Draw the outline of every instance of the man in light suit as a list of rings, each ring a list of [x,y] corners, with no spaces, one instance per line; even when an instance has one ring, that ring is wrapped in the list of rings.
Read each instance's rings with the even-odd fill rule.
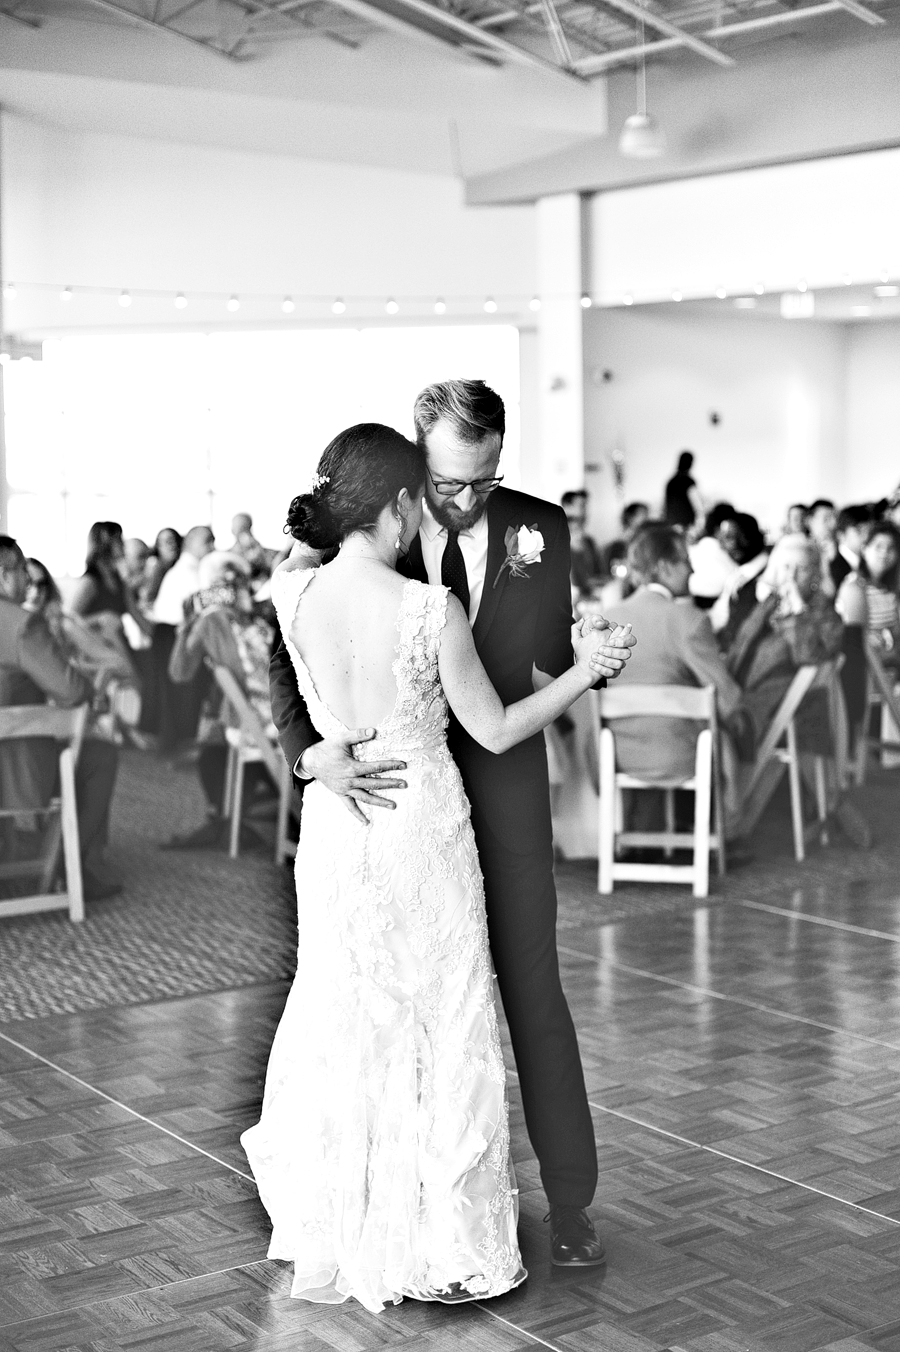
[[[513,1045],[527,1125],[550,1206],[551,1260],[557,1266],[588,1267],[605,1262],[604,1249],[587,1212],[597,1181],[596,1147],[575,1031],[560,981],[556,945],[556,911],[548,773],[544,740],[540,734],[498,756],[482,748],[452,719],[449,740],[471,804],[473,826],[484,878],[491,949]],[[555,677],[572,666],[569,534],[564,512],[556,505],[500,486],[498,468],[505,426],[503,401],[481,381],[457,380],[430,386],[418,396],[413,414],[428,467],[422,529],[411,547],[404,571],[418,580],[448,586],[467,610],[480,659],[505,705],[532,694],[533,666]],[[357,803],[391,807],[375,790],[405,787],[402,780],[382,777],[405,767],[396,761],[363,763],[351,759],[352,742],[367,740],[365,731],[343,741],[318,739],[298,690],[289,657],[282,645],[273,658],[270,673],[273,717],[289,763],[301,774],[317,778],[357,810]],[[605,675],[618,676],[634,641],[629,635],[624,648],[609,649]]]
[[[684,536],[679,528],[653,521],[641,527],[628,549],[629,574],[639,585],[633,595],[609,609],[609,617],[620,624],[631,623],[641,639],[622,678],[629,684],[715,686],[718,717],[726,725],[737,713],[743,695],[719,651],[707,613],[697,608],[690,599],[688,582],[692,571]],[[615,720],[616,760],[621,770],[647,780],[693,775],[698,728],[687,719],[636,717]],[[723,757],[725,814],[733,820],[737,811],[737,764],[729,749]]]

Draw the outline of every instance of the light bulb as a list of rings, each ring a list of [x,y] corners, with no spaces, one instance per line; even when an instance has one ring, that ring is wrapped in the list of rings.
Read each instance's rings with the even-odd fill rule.
[[[717,298],[721,299],[725,299],[727,295],[727,291],[725,287],[720,285],[720,286],[716,288],[715,294]]]
[[[6,300],[14,300],[17,294],[16,287],[12,282],[7,282],[3,288],[3,295]]]
[[[445,314],[447,309],[446,303],[442,298],[438,298],[435,302],[434,307],[434,313],[440,315]]]
[[[400,307],[399,306],[395,299],[391,298],[386,302],[385,307],[386,313],[393,315],[398,313]]]
[[[880,274],[879,280],[883,284],[888,283],[890,275],[888,270],[884,269]]]
[[[188,304],[187,298],[185,297],[183,293],[178,293],[174,299],[174,305],[176,309],[181,310],[185,309]]]
[[[642,159],[659,157],[666,152],[666,138],[653,117],[646,113],[637,112],[626,119],[618,143],[619,153],[626,157]]]
[[[633,297],[630,293],[623,296],[623,304],[630,307],[633,303]]]
[[[73,299],[73,291],[71,287],[67,285],[60,293],[59,298],[61,302],[68,303]]]
[[[346,305],[343,299],[339,298],[336,298],[331,307],[332,311],[335,315],[343,314],[346,310]]]
[[[805,278],[802,278],[798,281],[797,288],[800,293],[805,293],[808,289],[808,284]]]
[[[853,279],[850,273],[844,273],[842,279],[844,285],[847,286],[853,285],[852,284]]]
[[[755,295],[763,295],[765,291],[765,285],[761,282],[757,282],[754,287]]]
[[[128,308],[132,303],[132,297],[128,291],[122,291],[117,299],[121,308]]]
[[[582,294],[580,301],[581,307],[584,309],[588,309],[592,307],[592,298],[586,294]]]
[[[679,302],[683,299],[683,295],[681,291],[676,289],[671,294],[672,301]]]
[[[541,308],[541,299],[537,296],[533,296],[529,303],[529,309],[533,312],[538,312]]]
[[[497,303],[492,297],[488,297],[485,301],[483,307],[484,311],[488,313],[496,313],[498,308]]]
[[[226,309],[232,313],[237,312],[240,308],[240,299],[235,295],[231,295],[226,304]]]
[[[293,313],[295,309],[295,304],[291,296],[285,296],[282,302],[281,307],[283,313],[288,314]]]

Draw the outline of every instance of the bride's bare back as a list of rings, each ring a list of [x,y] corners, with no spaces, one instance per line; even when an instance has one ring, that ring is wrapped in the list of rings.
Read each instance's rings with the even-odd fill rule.
[[[338,560],[321,568],[302,596],[289,635],[304,662],[320,698],[334,716],[350,729],[382,725],[390,716],[396,703],[397,687],[392,668],[396,657],[398,638],[397,622],[405,580],[391,569],[356,560]]]

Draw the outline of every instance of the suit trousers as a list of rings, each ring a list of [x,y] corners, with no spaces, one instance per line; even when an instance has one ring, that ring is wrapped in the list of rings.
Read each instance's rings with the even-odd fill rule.
[[[542,1181],[549,1203],[587,1207],[593,1198],[597,1180],[596,1146],[575,1029],[560,980],[556,942],[557,902],[549,828],[546,841],[525,852],[510,849],[493,831],[473,801],[472,818],[484,878],[490,946],[514,1052],[528,1133],[539,1162]]]

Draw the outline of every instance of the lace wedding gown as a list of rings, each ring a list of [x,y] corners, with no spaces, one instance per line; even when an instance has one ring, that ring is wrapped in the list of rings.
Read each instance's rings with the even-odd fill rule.
[[[337,797],[314,781],[305,789],[302,832],[296,861],[299,949],[297,973],[271,1050],[261,1120],[241,1137],[273,1228],[268,1257],[294,1261],[293,1296],[335,1304],[352,1296],[373,1312],[402,1299],[472,1299],[500,1295],[525,1279],[516,1238],[517,1200],[511,1168],[504,1069],[497,1026],[481,876],[462,781],[446,746],[447,706],[439,683],[437,654],[446,611],[447,589],[407,580],[402,591],[395,662],[396,704],[374,739],[355,748],[360,760],[403,759],[408,787],[395,793],[396,810],[373,809],[364,828]],[[275,573],[271,595],[312,723],[325,738],[348,731],[323,702],[289,634],[303,593],[317,573],[313,571]]]

